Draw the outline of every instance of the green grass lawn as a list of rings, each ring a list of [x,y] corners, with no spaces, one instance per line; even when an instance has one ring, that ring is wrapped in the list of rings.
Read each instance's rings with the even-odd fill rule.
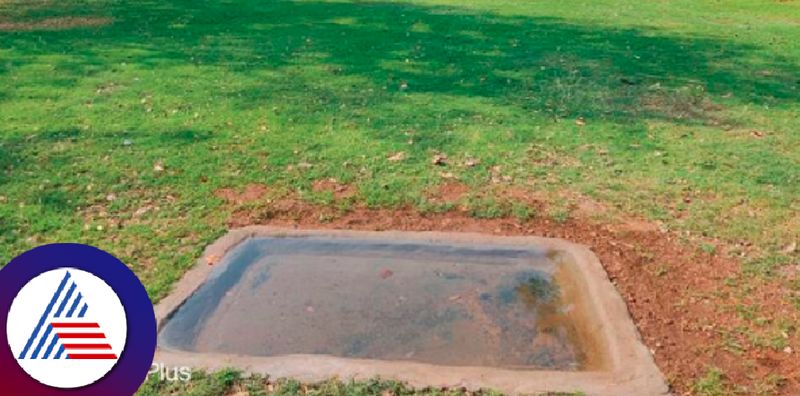
[[[244,376],[239,372],[231,370],[224,370],[210,374],[199,372],[193,374],[194,381],[187,383],[174,383],[153,380],[146,382],[140,390],[137,396],[185,395],[190,396],[218,396],[223,395],[246,396],[291,396],[301,394],[311,396],[372,396],[376,395],[389,396],[502,396],[490,390],[475,392],[467,392],[462,390],[436,389],[423,389],[417,390],[393,381],[382,381],[378,379],[358,382],[343,382],[333,380],[319,384],[307,385],[291,380],[272,381],[260,376]],[[564,394],[560,392],[542,396],[584,396],[583,393]]]
[[[250,183],[268,184],[272,194],[295,194],[314,203],[332,203],[331,193],[313,191],[312,182],[330,177],[354,187],[357,195],[338,206],[415,207],[424,211],[441,209],[425,193],[442,182],[457,180],[476,192],[469,201],[477,214],[500,216],[510,213],[493,209],[492,197],[478,194],[492,183],[560,197],[567,192],[591,197],[620,211],[659,221],[675,232],[701,236],[742,248],[745,265],[759,276],[781,279],[780,267],[797,262],[797,253],[787,248],[800,237],[800,3],[790,1],[678,1],[598,0],[592,2],[479,0],[361,1],[0,1],[0,264],[39,244],[58,241],[84,242],[109,250],[132,266],[157,301],[199,256],[204,246],[225,231],[230,210],[213,193],[221,187],[239,189]],[[448,166],[433,166],[431,158],[446,153]],[[556,207],[570,208],[569,198],[554,198]],[[403,151],[403,161],[387,159]]]

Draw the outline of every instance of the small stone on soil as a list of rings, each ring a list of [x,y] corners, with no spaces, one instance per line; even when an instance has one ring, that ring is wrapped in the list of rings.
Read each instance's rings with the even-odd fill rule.
[[[382,269],[379,274],[380,278],[382,279],[386,279],[392,276],[393,274],[393,272],[391,270],[387,269]]]
[[[213,265],[217,264],[220,260],[222,258],[218,255],[216,254],[212,254],[208,256],[206,260],[208,265]]]

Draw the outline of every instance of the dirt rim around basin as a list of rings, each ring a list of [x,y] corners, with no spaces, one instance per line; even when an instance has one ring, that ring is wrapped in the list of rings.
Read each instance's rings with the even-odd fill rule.
[[[328,206],[312,205],[293,196],[271,199],[263,196],[244,207],[228,202],[232,214],[228,222],[231,229],[253,225],[324,229],[467,232],[509,235],[555,237],[586,245],[598,256],[610,278],[620,292],[643,339],[676,395],[692,394],[694,385],[712,369],[719,369],[725,383],[735,385],[739,394],[800,395],[800,359],[797,355],[797,333],[780,334],[791,347],[782,350],[769,347],[756,347],[751,341],[756,333],[765,331],[738,311],[743,301],[759,309],[758,316],[769,323],[784,321],[800,324],[800,313],[786,298],[787,292],[780,283],[743,275],[740,262],[724,254],[724,247],[709,253],[654,224],[638,219],[625,219],[614,224],[602,224],[589,219],[591,213],[579,210],[563,222],[543,216],[522,220],[516,218],[476,219],[466,210],[458,209],[442,213],[421,213],[413,208],[377,209],[357,207],[344,211]],[[741,282],[748,282],[753,287],[741,298]],[[527,204],[545,207],[543,202],[528,200]]]

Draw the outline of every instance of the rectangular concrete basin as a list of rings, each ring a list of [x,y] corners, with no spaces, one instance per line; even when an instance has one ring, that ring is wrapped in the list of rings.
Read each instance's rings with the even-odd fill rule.
[[[156,308],[159,321],[159,349],[155,361],[171,365],[207,368],[237,367],[254,372],[315,382],[331,378],[393,378],[418,386],[489,388],[511,393],[574,391],[600,395],[660,395],[668,390],[647,349],[643,345],[620,297],[595,257],[586,247],[555,239],[462,234],[291,230],[262,227],[235,230],[208,248],[203,259]]]

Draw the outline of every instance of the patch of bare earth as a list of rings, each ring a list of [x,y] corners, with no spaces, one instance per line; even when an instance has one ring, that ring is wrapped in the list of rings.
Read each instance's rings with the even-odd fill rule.
[[[352,185],[341,183],[335,178],[316,180],[312,185],[312,190],[316,192],[328,192],[332,194],[335,199],[344,199],[352,197],[356,194],[357,190]]]
[[[104,17],[78,17],[68,16],[66,17],[59,17],[30,21],[0,21],[0,31],[7,31],[11,32],[16,31],[53,30],[65,30],[77,28],[98,27],[109,25],[114,21],[110,18]]]
[[[659,366],[677,394],[691,394],[693,384],[712,367],[722,369],[727,382],[745,389],[744,394],[753,394],[762,384],[774,383],[773,378],[780,377],[776,394],[800,395],[800,362],[796,329],[781,335],[792,349],[754,346],[753,337],[768,337],[773,324],[781,322],[800,323],[798,311],[787,302],[787,290],[779,283],[751,277],[742,273],[739,262],[722,254],[703,252],[692,245],[680,241],[678,236],[643,221],[626,221],[611,225],[589,220],[578,210],[576,216],[560,223],[541,215],[526,221],[514,218],[490,219],[475,219],[463,209],[442,213],[422,213],[410,208],[395,210],[358,207],[347,212],[339,212],[329,207],[314,206],[292,197],[284,197],[253,209],[234,208],[228,226],[237,227],[253,224],[261,224],[302,228],[474,232],[507,235],[531,235],[562,238],[590,246],[602,261],[610,278],[623,296],[647,346],[651,349]],[[436,194],[440,197],[459,198],[466,192],[459,186],[443,186]],[[758,309],[759,324],[741,314],[742,303]],[[583,212],[594,212],[603,208],[584,203]]]
[[[257,201],[266,195],[269,189],[265,186],[260,184],[248,184],[241,192],[231,188],[224,188],[215,191],[215,196],[224,200],[226,203],[231,204],[240,205],[250,203]]]
[[[438,185],[427,192],[426,197],[430,200],[437,203],[455,203],[464,199],[470,193],[470,187],[464,184],[456,182],[445,182]]]

